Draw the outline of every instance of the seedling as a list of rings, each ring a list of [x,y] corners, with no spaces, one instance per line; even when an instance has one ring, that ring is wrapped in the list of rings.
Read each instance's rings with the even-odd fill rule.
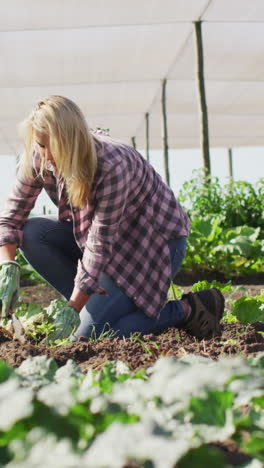
[[[172,282],[171,281],[170,287],[168,293],[168,300],[172,300],[170,299],[176,300],[180,300],[182,296],[183,290],[178,286]]]
[[[111,328],[109,323],[105,323],[103,329],[98,337],[96,335],[95,327],[93,327],[91,334],[88,341],[93,342],[98,340],[102,340],[108,338],[112,339],[113,338],[117,335],[118,331],[116,331]],[[108,331],[107,329],[106,331],[106,327],[109,327]]]
[[[229,339],[225,341],[221,341],[220,344],[225,345],[236,345],[238,340],[233,339]]]
[[[168,348],[168,346],[163,352],[162,350],[161,357],[163,357],[168,356],[172,354],[173,352],[172,348]]]

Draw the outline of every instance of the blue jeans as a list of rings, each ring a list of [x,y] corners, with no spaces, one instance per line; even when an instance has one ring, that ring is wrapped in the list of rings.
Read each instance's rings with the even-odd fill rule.
[[[76,340],[79,336],[91,337],[92,331],[98,337],[106,325],[116,331],[116,336],[123,337],[129,337],[131,333],[138,332],[145,334],[159,332],[168,328],[182,323],[184,315],[181,303],[175,300],[168,302],[161,312],[159,319],[152,319],[145,315],[143,311],[137,307],[107,274],[102,272],[99,279],[99,285],[106,291],[107,296],[92,294],[80,313],[81,324],[75,333]],[[42,277],[64,297],[69,301],[74,285],[74,280],[77,270],[77,262],[83,255],[75,240],[73,233],[73,227],[71,223],[58,220],[51,216],[30,218],[24,226],[22,246],[20,250],[27,261]],[[183,260],[186,246],[186,236],[168,242],[171,259],[171,279],[175,276]]]

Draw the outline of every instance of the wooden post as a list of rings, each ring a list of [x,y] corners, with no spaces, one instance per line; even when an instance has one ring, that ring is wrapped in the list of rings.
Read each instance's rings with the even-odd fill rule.
[[[201,21],[194,22],[195,28],[195,37],[197,60],[197,78],[199,101],[200,113],[201,135],[200,137],[201,141],[201,146],[206,180],[211,174],[210,160],[209,145],[209,136],[208,119],[206,97],[204,79],[204,72],[203,49],[202,34],[201,25]]]
[[[232,150],[230,147],[228,150],[229,172],[229,180],[230,182],[228,183],[232,184],[233,180],[233,157]]]
[[[145,114],[146,126],[146,158],[148,162],[150,161],[149,148],[149,113],[147,113]]]
[[[163,126],[163,151],[164,159],[165,175],[165,179],[166,183],[170,186],[169,162],[168,141],[167,123],[166,102],[166,87],[167,81],[165,78],[162,83],[162,106]]]
[[[136,149],[136,140],[134,135],[131,139],[133,148]]]

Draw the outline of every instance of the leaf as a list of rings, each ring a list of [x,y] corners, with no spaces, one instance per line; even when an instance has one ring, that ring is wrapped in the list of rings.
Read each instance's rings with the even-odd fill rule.
[[[249,359],[249,364],[253,367],[259,368],[260,369],[264,369],[264,352],[260,353],[258,353],[257,356],[250,358]]]
[[[238,320],[233,314],[228,311],[225,311],[221,321],[223,322],[230,323],[234,323],[238,322]]]
[[[252,249],[252,241],[248,238],[245,236],[240,235],[235,238],[230,240],[230,244],[234,245],[234,251],[238,250],[237,251],[241,256],[248,257],[250,256]]]
[[[191,449],[177,464],[177,468],[188,468],[192,467],[199,468],[204,468],[207,466],[217,468],[225,468],[227,467],[223,453],[219,449],[206,446],[200,446],[202,447]]]
[[[256,228],[255,228],[248,226],[244,225],[246,226],[240,226],[238,229],[238,231],[242,237],[243,236],[248,237],[251,242],[253,242],[257,240],[261,231],[260,227]]]
[[[85,375],[80,369],[76,362],[71,359],[69,359],[65,365],[60,367],[56,372],[55,375],[55,381],[58,382],[62,382],[66,380],[70,380],[74,379],[78,380],[82,379]]]
[[[50,302],[49,306],[45,308],[45,310],[48,316],[54,320],[55,320],[58,314],[59,313],[60,313],[62,308],[64,307],[67,302],[63,299],[55,299]]]
[[[97,382],[102,393],[107,393],[111,392],[114,384],[119,381],[124,381],[131,377],[129,369],[126,364],[121,361],[111,361],[104,366],[98,377]]]
[[[264,409],[264,392],[263,390],[263,395],[259,397],[256,397],[252,399],[253,404],[254,404],[260,407],[260,408]]]
[[[215,288],[219,289],[223,294],[223,292],[227,292],[231,293],[232,291],[232,286],[231,281],[229,281],[226,283],[222,283],[215,280],[214,280],[211,282],[209,282],[204,280],[194,284],[192,287],[192,291],[195,292],[200,291],[206,289]]]
[[[232,314],[236,316],[239,321],[244,324],[248,324],[256,322],[264,322],[264,310],[262,310],[262,302],[256,298],[252,298],[247,296],[244,296],[234,302],[232,312]]]
[[[111,468],[115,468],[124,466],[129,462],[133,461],[142,466],[155,466],[155,468],[164,468],[176,466],[176,464],[189,449],[191,443],[183,439],[174,440],[164,436],[161,430],[159,433],[155,425],[150,422],[145,424],[139,423],[129,426],[125,426],[115,421],[105,432],[98,436],[84,456],[84,466],[88,468],[100,468],[104,467]]]
[[[23,385],[28,386],[35,389],[39,388],[46,384],[51,383],[58,368],[58,366],[55,360],[46,356],[34,356],[36,357],[29,356],[21,365],[16,371],[17,375],[23,379]]]
[[[217,218],[213,219],[212,231],[210,235],[208,237],[208,242],[212,242],[214,241],[219,237],[223,230],[219,225],[221,222],[221,218],[219,217],[215,217]]]
[[[199,219],[197,218],[192,221],[192,228],[191,226],[192,231],[196,231],[203,235],[203,236],[207,238],[211,233],[212,231],[212,223],[210,219],[204,220],[206,219]]]
[[[258,458],[263,462],[264,462],[264,431],[257,430],[250,433],[250,438],[247,442],[242,442],[241,447],[245,452]]]
[[[64,380],[61,384],[53,383],[41,387],[38,393],[38,399],[42,402],[47,406],[51,408],[55,408],[57,413],[63,416],[67,416],[69,412],[71,407],[75,404],[75,398],[72,391],[73,385],[73,381],[69,380]]]
[[[13,375],[13,370],[7,366],[7,365],[4,360],[0,360],[0,384],[4,382],[9,379],[10,376]]]
[[[75,468],[83,466],[82,460],[81,456],[74,452],[70,439],[58,440],[55,434],[46,434],[45,430],[39,428],[35,428],[29,432],[24,440],[17,440],[12,442],[10,446],[11,451],[13,452],[14,460],[9,464],[10,468],[48,468]]]
[[[0,431],[7,431],[12,428],[15,423],[31,415],[33,411],[33,407],[32,403],[33,397],[33,393],[30,389],[26,388],[19,388],[19,381],[15,378],[11,378],[5,382],[0,385],[0,412],[1,416],[0,421]]]
[[[226,422],[226,410],[231,408],[234,397],[234,393],[227,391],[220,391],[216,390],[214,391],[208,391],[206,397],[202,398],[194,397],[191,400],[189,409],[192,414],[191,419],[192,423],[199,424],[205,424],[215,426],[224,426]]]
[[[42,307],[39,305],[31,302],[31,303],[28,304],[26,313],[24,315],[25,319],[27,320],[35,316],[40,314],[42,311]]]

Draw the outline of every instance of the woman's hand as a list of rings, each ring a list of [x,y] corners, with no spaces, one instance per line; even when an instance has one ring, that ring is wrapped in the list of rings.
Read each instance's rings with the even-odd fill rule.
[[[1,305],[0,314],[0,318],[5,318],[11,313],[15,306],[19,296],[20,278],[20,265],[16,262],[7,260],[2,263],[0,274],[0,301]]]
[[[58,314],[54,322],[55,327],[56,327],[55,331],[50,334],[47,339],[47,342],[66,339],[70,337],[73,333],[80,325],[80,319],[79,314],[76,309],[69,305],[66,305]]]
[[[80,320],[79,313],[83,307],[86,303],[90,296],[82,292],[78,288],[74,287],[74,289],[68,304],[62,310],[57,316],[54,322],[56,329],[48,336],[47,341],[48,342],[54,341],[60,339],[60,340],[69,338],[80,325]]]

